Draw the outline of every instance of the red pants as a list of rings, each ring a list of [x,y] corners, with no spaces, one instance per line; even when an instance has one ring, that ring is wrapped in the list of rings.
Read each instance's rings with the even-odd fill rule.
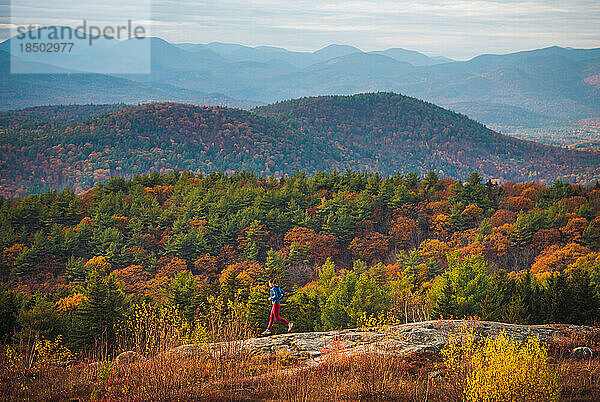
[[[274,320],[276,320],[288,325],[289,325],[289,322],[279,316],[280,307],[280,303],[274,303],[271,311],[269,324],[267,328],[268,329],[270,329],[272,325]]]

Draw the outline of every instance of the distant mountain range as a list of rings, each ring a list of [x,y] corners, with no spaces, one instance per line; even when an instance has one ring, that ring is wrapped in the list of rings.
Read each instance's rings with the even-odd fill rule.
[[[89,48],[85,38],[73,47],[81,49],[67,57],[23,53],[11,44],[14,38],[0,44],[0,108],[4,110],[36,105],[66,103],[136,103],[154,101],[171,101],[201,104],[225,105],[245,108],[303,96],[347,94],[375,91],[393,91],[426,100],[465,114],[483,123],[499,126],[538,127],[566,121],[600,116],[600,49],[579,49],[552,47],[503,55],[481,55],[467,61],[455,61],[442,57],[430,57],[418,52],[397,48],[366,53],[353,46],[331,45],[314,52],[294,52],[281,48],[264,46],[254,47],[220,43],[199,44],[185,43],[175,45],[156,37],[143,39],[100,41]],[[43,74],[8,75],[9,52],[20,60],[25,69],[50,72]],[[143,71],[149,64],[152,74],[122,74],[123,71]],[[77,75],[83,71],[94,72],[99,74]],[[67,71],[70,75],[52,74]]]
[[[466,179],[472,171],[478,171],[484,178],[516,182],[566,180],[577,183],[589,183],[600,178],[600,153],[553,147],[501,135],[464,116],[416,99],[392,93],[372,93],[349,96],[328,96],[297,99],[260,107],[248,111],[223,107],[198,106],[174,103],[155,103],[136,106],[113,105],[54,106],[0,113],[0,147],[4,160],[0,167],[0,195],[13,196],[71,187],[80,192],[109,177],[178,170],[206,173],[217,171],[251,170],[259,174],[280,176],[298,171],[311,172],[352,169],[376,171],[386,174],[415,172],[423,175],[432,170],[443,176]]]

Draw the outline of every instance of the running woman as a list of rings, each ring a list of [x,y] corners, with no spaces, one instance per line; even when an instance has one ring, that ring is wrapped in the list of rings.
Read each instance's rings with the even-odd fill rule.
[[[284,319],[279,316],[280,306],[280,300],[285,296],[285,292],[278,286],[275,279],[271,279],[269,282],[269,286],[271,287],[269,300],[272,302],[272,308],[270,316],[270,320],[267,329],[261,334],[266,335],[271,335],[271,327],[274,321],[274,320],[279,321],[283,323],[288,325],[288,332],[292,331],[293,324]]]

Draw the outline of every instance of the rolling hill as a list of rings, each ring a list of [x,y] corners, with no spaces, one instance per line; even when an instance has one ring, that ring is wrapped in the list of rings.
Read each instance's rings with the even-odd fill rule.
[[[0,167],[0,193],[5,196],[24,194],[69,186],[79,192],[91,187],[95,183],[113,176],[125,176],[152,171],[190,170],[199,173],[223,170],[230,172],[236,169],[245,169],[263,173],[279,175],[305,169],[311,171],[328,168],[327,162],[335,159],[336,151],[329,151],[319,142],[283,125],[239,109],[170,103],[154,103],[129,107],[92,117],[83,121],[66,123],[39,119],[39,113],[32,119],[23,119],[21,115],[10,112],[0,114],[0,149],[4,162]],[[75,106],[64,106],[66,116],[73,116]],[[106,107],[101,105],[96,107],[98,113],[104,112]],[[96,113],[87,111],[91,115]]]
[[[547,146],[501,135],[464,116],[416,99],[392,93],[371,93],[351,96],[328,96],[293,100],[257,108],[249,112],[237,109],[169,103],[155,103],[109,110],[103,105],[89,107],[84,111],[74,111],[75,106],[64,106],[64,110],[51,113],[67,116],[62,119],[43,119],[43,113],[14,113],[0,113],[0,149],[5,161],[0,167],[2,195],[11,196],[70,186],[79,192],[110,176],[126,176],[153,171],[189,170],[199,173],[248,169],[260,174],[280,176],[298,171],[312,172],[348,168],[377,171],[386,174],[416,172],[422,175],[431,170],[447,176],[465,178],[476,169],[485,178],[506,181],[551,181],[558,179],[586,183],[600,178],[600,154]]]
[[[24,55],[15,51],[10,39],[0,44],[0,63],[11,51],[15,57],[25,57],[26,68],[36,71],[35,63],[46,72],[56,70],[57,74],[29,75],[11,75],[0,73],[0,82],[5,89],[0,110],[47,104],[82,103],[138,103],[167,101],[204,104],[214,99],[213,104],[246,108],[304,96],[331,95],[347,95],[365,92],[392,91],[423,99],[465,114],[482,122],[502,129],[565,126],[576,120],[600,117],[600,49],[575,49],[556,46],[507,54],[484,54],[465,61],[455,61],[442,57],[431,57],[415,51],[398,48],[367,52],[348,45],[330,45],[313,52],[298,52],[270,46],[253,47],[215,42],[207,44],[172,44],[158,37],[118,41],[98,42],[92,47],[83,45],[67,58],[54,55]],[[82,71],[97,73],[86,78],[73,74]],[[57,72],[71,73],[67,80]]]
[[[563,179],[575,182],[586,182],[600,177],[600,154],[592,152],[583,152],[543,145],[502,135],[464,116],[416,99],[392,93],[374,93],[351,96],[332,96],[298,99],[257,108],[254,113],[276,118],[288,125],[301,127],[304,131],[341,149],[353,166],[385,173],[414,171],[423,174],[432,169],[444,175],[465,178],[472,170],[478,170],[487,178],[505,181],[522,181]]]

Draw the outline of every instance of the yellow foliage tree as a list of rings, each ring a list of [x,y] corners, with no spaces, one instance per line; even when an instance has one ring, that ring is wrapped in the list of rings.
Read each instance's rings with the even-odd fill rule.
[[[84,302],[87,301],[87,297],[80,293],[74,293],[73,295],[60,299],[57,303],[56,307],[57,311],[61,313],[61,314],[65,314],[71,311],[76,308]]]
[[[523,342],[509,338],[503,330],[496,338],[490,337],[480,342],[476,337],[473,328],[465,325],[459,333],[451,336],[447,345],[442,351],[443,358],[452,380],[456,385],[464,401],[557,401],[560,394],[560,388],[557,375],[551,369],[548,364],[548,350],[537,338],[530,338]]]
[[[85,262],[84,269],[86,272],[96,270],[98,273],[103,274],[109,273],[111,269],[111,265],[104,256],[96,256]]]

